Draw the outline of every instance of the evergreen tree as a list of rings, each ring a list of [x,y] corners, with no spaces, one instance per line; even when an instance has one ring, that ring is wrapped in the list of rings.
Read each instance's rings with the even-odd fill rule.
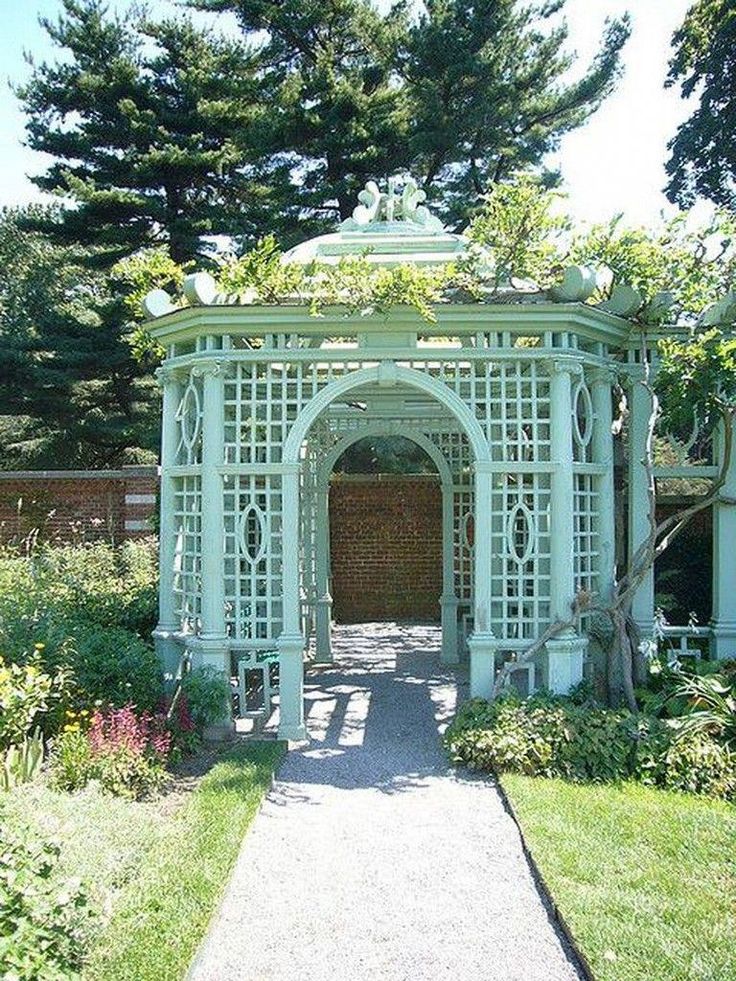
[[[669,180],[666,190],[668,198],[681,206],[689,206],[700,195],[736,213],[736,143],[733,138],[736,127],[736,5],[733,0],[698,0],[690,8],[683,24],[673,37],[675,52],[670,64],[667,86],[679,84],[684,98],[698,95],[698,105],[690,117],[682,124],[669,144],[671,155],[666,167]]]
[[[203,252],[202,236],[221,233],[253,236],[261,222],[263,197],[268,205],[268,187],[258,182],[262,152],[251,153],[249,131],[257,132],[263,115],[262,80],[256,84],[254,59],[239,42],[197,29],[186,18],[155,23],[142,15],[123,18],[109,14],[101,0],[62,0],[64,12],[56,23],[43,18],[42,25],[65,56],[60,62],[36,65],[28,82],[16,89],[27,116],[28,146],[52,155],[56,160],[35,182],[43,190],[65,195],[71,204],[60,220],[43,220],[37,225],[61,242],[93,246],[95,260],[108,265],[142,247],[164,243],[175,260],[182,262]]]
[[[627,18],[607,24],[598,56],[578,81],[562,81],[576,60],[565,51],[567,32],[564,22],[553,24],[565,0],[523,5],[515,0],[428,0],[418,17],[413,17],[407,4],[398,3],[383,16],[369,0],[188,0],[199,9],[234,12],[249,44],[259,51],[263,79],[273,93],[277,110],[270,115],[270,131],[263,145],[271,161],[289,165],[293,186],[288,188],[280,210],[290,231],[300,221],[302,235],[349,215],[364,181],[404,171],[418,178],[441,214],[455,225],[464,224],[481,195],[491,183],[522,167],[539,167],[563,134],[583,123],[611,90],[618,74],[620,51],[628,35]]]
[[[0,288],[0,455],[3,469],[36,468],[112,467],[125,462],[153,462],[156,458],[159,405],[157,387],[150,375],[150,365],[140,364],[132,356],[125,334],[126,322],[122,285],[83,264],[66,248],[53,243],[45,236],[22,227],[32,222],[53,224],[55,212],[37,208],[0,211],[0,261],[3,271]]]

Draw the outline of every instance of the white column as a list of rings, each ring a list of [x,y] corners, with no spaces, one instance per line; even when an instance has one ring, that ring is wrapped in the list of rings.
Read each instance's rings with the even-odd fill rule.
[[[442,543],[443,555],[443,589],[440,602],[441,606],[442,639],[441,658],[443,663],[456,664],[459,660],[457,618],[457,613],[459,602],[455,592],[454,547],[454,508],[453,485],[442,482],[442,513],[443,535]]]
[[[612,383],[615,375],[609,369],[599,368],[590,373],[590,384],[594,418],[594,424],[592,440],[593,461],[606,469],[596,480],[596,487],[598,494],[598,513],[597,517],[598,551],[597,571],[598,575],[598,594],[604,602],[611,598],[616,575],[615,534],[614,456],[612,427]]]
[[[582,377],[582,368],[578,361],[568,358],[554,359],[551,368],[550,399],[551,457],[550,554],[551,595],[550,609],[551,621],[565,621],[570,618],[575,594],[574,556],[574,522],[573,511],[574,489],[572,433],[572,379]],[[547,686],[555,692],[565,693],[582,679],[583,658],[586,642],[571,629],[560,634],[546,645],[547,659]]]
[[[639,547],[649,536],[650,528],[647,474],[643,461],[645,457],[647,432],[652,409],[652,402],[649,393],[640,381],[640,370],[634,369],[630,379],[628,395],[629,419],[628,476],[628,550],[629,562]],[[632,608],[632,617],[643,637],[652,637],[654,623],[654,570],[650,569],[633,597]]]
[[[163,391],[162,407],[161,455],[159,497],[160,507],[159,538],[159,611],[158,622],[153,634],[160,663],[165,676],[172,678],[177,669],[180,653],[179,645],[174,637],[182,627],[175,608],[174,585],[174,572],[176,549],[175,500],[175,482],[170,470],[176,463],[176,454],[179,438],[176,414],[181,394],[181,386],[173,369],[162,367],[155,373]]]
[[[468,641],[470,653],[470,697],[491,698],[495,674],[495,639],[491,627],[491,556],[492,474],[490,465],[484,461],[476,461],[474,483],[474,630]]]
[[[301,633],[299,555],[299,463],[285,468],[282,478],[282,586],[283,630],[277,642],[279,653],[279,737],[288,741],[300,741],[307,738],[304,720],[303,695],[303,666],[304,638]]]
[[[212,667],[229,679],[231,675],[230,652],[225,628],[224,575],[223,553],[224,549],[223,487],[220,469],[224,462],[224,371],[220,362],[208,361],[195,366],[194,373],[203,376],[201,494],[202,509],[201,520],[202,553],[201,562],[202,589],[201,610],[201,633],[193,645],[201,665]],[[221,722],[215,727],[218,731],[232,729],[231,707],[224,704]]]
[[[736,506],[716,502],[713,506],[712,615],[712,627],[711,655],[719,659],[736,657]],[[736,499],[736,433],[734,433],[734,450],[731,455],[726,481],[721,493],[725,498]],[[721,433],[716,433],[714,438],[717,461],[722,462],[723,441]]]
[[[329,482],[320,480],[316,487],[315,530],[315,573],[316,579],[315,654],[317,662],[332,662],[331,634],[332,612],[332,597],[330,593],[330,540],[329,517]]]

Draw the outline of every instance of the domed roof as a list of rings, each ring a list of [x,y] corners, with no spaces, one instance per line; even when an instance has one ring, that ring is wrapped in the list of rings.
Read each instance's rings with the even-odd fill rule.
[[[426,195],[412,178],[408,178],[399,192],[397,178],[389,178],[387,191],[383,192],[374,181],[368,181],[358,196],[358,203],[351,217],[342,222],[336,232],[315,237],[296,246],[284,255],[284,263],[307,264],[314,261],[332,264],[347,256],[363,256],[370,263],[389,266],[407,262],[417,265],[439,265],[461,257],[468,251],[470,244],[466,237],[445,231],[441,221],[430,213],[424,202]]]

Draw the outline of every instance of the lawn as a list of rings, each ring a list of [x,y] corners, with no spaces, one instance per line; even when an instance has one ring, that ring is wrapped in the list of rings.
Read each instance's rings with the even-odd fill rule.
[[[501,777],[532,853],[561,912],[599,981],[731,981],[736,978],[736,807],[722,802],[632,784],[616,785],[575,784],[553,779],[506,774]]]
[[[173,981],[184,976],[218,902],[245,833],[255,814],[284,750],[281,743],[249,743],[227,750],[190,793],[140,804],[108,796],[91,789],[74,794],[55,792],[44,781],[20,787],[4,798],[6,819],[12,824],[29,825],[44,837],[55,837],[61,846],[59,876],[78,875],[91,893],[97,921],[83,978],[119,981]]]

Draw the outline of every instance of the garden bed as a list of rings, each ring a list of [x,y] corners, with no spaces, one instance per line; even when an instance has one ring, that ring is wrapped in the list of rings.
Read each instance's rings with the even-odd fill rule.
[[[507,773],[500,777],[533,857],[555,903],[598,981],[681,981],[736,978],[736,808],[724,802],[628,783],[613,785],[572,783],[561,780]]]
[[[246,831],[256,813],[284,749],[281,743],[239,743],[217,753],[205,750],[174,777],[167,791],[154,800],[137,802],[111,796],[92,786],[73,794],[52,789],[44,779],[23,785],[2,796],[5,829],[17,833],[30,826],[31,838],[56,839],[61,851],[52,875],[59,885],[72,876],[79,878],[89,900],[90,919],[85,929],[88,954],[82,977],[150,981],[183,977],[204,933],[224,887]]]

